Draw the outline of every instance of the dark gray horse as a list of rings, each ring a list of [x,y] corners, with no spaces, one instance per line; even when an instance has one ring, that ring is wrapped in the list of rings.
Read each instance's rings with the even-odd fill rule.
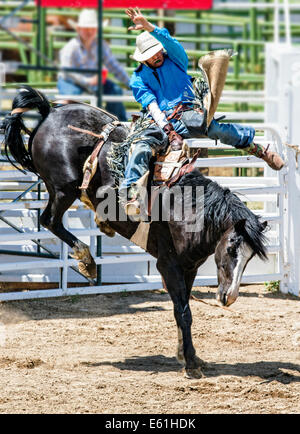
[[[200,230],[191,232],[187,231],[185,217],[180,221],[170,218],[170,221],[158,220],[150,223],[146,251],[157,259],[157,268],[161,274],[165,286],[174,304],[174,313],[178,329],[178,357],[185,365],[187,375],[191,377],[200,377],[201,360],[197,356],[192,342],[191,331],[192,317],[189,305],[190,293],[199,266],[204,263],[209,256],[214,253],[218,272],[218,286],[217,296],[222,304],[228,306],[236,300],[243,271],[251,258],[256,254],[264,260],[266,256],[265,237],[263,233],[266,225],[239,200],[237,196],[201,175],[197,169],[179,179],[177,186],[182,189],[186,187],[192,188],[192,202],[195,207],[197,196],[194,191],[198,186],[203,192],[203,224]],[[73,249],[74,257],[78,259],[81,270],[88,276],[94,276],[95,264],[88,246],[79,240],[63,226],[62,217],[65,212],[81,194],[80,186],[83,178],[83,165],[99,139],[89,135],[72,131],[67,125],[71,124],[77,127],[96,132],[112,121],[110,115],[96,108],[82,104],[73,104],[52,108],[45,96],[26,85],[13,100],[13,112],[2,121],[2,128],[5,132],[5,141],[6,149],[24,169],[37,173],[43,180],[49,193],[49,201],[41,217],[41,223]],[[86,200],[95,211],[103,198],[96,197],[99,187],[108,185],[113,186],[115,182],[107,163],[107,156],[114,142],[122,145],[129,131],[120,124],[110,133],[109,138],[101,149],[97,170],[88,187]],[[24,145],[21,133],[27,130],[21,118],[23,108],[38,109],[42,118],[39,124],[30,135],[28,150]],[[139,223],[130,220],[124,221],[123,217],[106,223],[98,222],[103,230],[103,225],[129,239],[136,233]],[[167,193],[163,192],[162,203]]]

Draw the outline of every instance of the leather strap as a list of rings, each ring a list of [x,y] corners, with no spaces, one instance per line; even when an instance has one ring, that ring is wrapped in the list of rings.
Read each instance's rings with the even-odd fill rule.
[[[163,185],[165,185],[169,188],[173,186],[181,177],[188,173],[189,173],[194,170],[194,166],[197,159],[200,154],[201,150],[201,148],[199,148],[193,157],[190,163],[187,164],[182,167],[175,176],[173,176],[170,180],[166,181]]]
[[[176,119],[180,119],[182,112],[189,110],[191,110],[191,108],[188,104],[182,103],[184,104],[178,104],[175,108],[173,112],[167,117],[167,120]]]
[[[182,104],[178,104],[175,108],[173,112],[167,117],[167,120],[170,120],[174,118],[183,107],[183,105]]]
[[[148,200],[148,213],[149,217],[151,215],[151,211],[155,200],[161,188],[164,187],[170,188],[183,176],[188,173],[189,173],[194,170],[194,167],[195,163],[201,152],[201,148],[199,148],[193,157],[190,163],[186,164],[183,165],[179,170],[176,175],[175,175],[171,178],[155,188],[152,192],[151,195]]]
[[[20,108],[16,108],[11,111],[11,115],[19,113],[23,113],[31,110],[31,108],[24,108],[18,107]]]
[[[56,100],[52,102],[53,107],[54,106],[57,106],[73,104],[79,104],[82,102],[70,99],[58,99],[60,100]]]
[[[68,127],[69,128],[73,130],[78,132],[87,134],[91,135],[95,137],[101,138],[102,136],[101,134],[97,134],[91,131],[83,129],[73,126],[69,124]]]
[[[100,138],[100,140],[97,144],[88,160],[86,164],[82,185],[78,188],[85,191],[88,187],[92,176],[93,163],[99,154],[101,149],[103,145],[107,140],[110,134],[117,126],[121,125],[119,121],[114,121],[105,125],[103,128],[102,132],[99,134],[94,133],[91,131],[72,126],[73,125],[68,125],[68,127],[76,131],[94,136]]]

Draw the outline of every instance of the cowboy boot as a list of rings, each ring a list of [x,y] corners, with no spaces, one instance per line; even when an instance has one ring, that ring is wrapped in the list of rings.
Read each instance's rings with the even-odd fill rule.
[[[271,151],[268,150],[269,146],[269,144],[266,149],[262,146],[258,144],[252,143],[247,147],[242,150],[261,159],[262,159],[274,170],[278,171],[282,169],[285,163],[284,162],[278,153]]]

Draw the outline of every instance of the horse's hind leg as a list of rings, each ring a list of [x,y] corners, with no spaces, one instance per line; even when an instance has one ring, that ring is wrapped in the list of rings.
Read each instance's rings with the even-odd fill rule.
[[[49,194],[49,202],[41,217],[41,224],[47,228],[59,238],[70,246],[73,250],[73,257],[79,261],[79,271],[85,276],[89,278],[96,278],[96,265],[94,260],[90,253],[89,247],[84,243],[79,240],[70,232],[65,228],[62,222],[62,217],[65,212],[77,198],[77,194],[75,189],[70,189],[67,191],[60,191],[53,193],[51,193],[48,188]]]

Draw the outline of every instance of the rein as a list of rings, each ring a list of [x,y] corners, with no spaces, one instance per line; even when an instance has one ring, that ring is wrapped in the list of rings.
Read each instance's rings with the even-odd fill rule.
[[[219,304],[214,303],[210,303],[198,298],[193,295],[191,295],[190,298],[192,300],[196,300],[194,301],[200,302],[207,305],[211,307],[217,307],[230,312],[239,316],[241,315],[241,313],[237,311],[234,311],[228,307],[219,305]]]
[[[181,116],[184,111],[192,110],[191,109],[191,108],[188,104],[184,104],[184,103],[182,104],[178,104],[174,109],[174,110],[167,118],[168,121],[172,119],[180,119]]]

